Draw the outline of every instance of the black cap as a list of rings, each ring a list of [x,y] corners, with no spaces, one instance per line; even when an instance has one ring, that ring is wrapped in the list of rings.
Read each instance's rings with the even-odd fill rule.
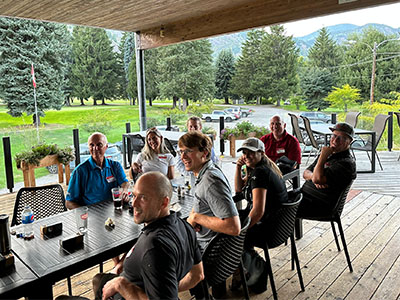
[[[340,131],[343,132],[353,140],[354,136],[354,130],[352,126],[349,124],[344,122],[342,123],[338,123],[333,127],[329,127],[329,128],[332,132],[336,130],[336,131]]]

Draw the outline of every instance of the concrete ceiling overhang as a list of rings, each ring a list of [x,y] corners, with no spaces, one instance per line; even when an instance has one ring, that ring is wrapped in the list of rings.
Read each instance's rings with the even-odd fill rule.
[[[1,0],[0,5],[0,15],[5,16],[96,27],[125,31],[140,32],[140,49],[147,49],[192,40],[265,26],[347,11],[397,2],[393,0],[33,0]]]

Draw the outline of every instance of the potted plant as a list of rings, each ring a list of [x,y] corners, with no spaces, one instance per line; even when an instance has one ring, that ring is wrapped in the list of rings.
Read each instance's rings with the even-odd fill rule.
[[[250,122],[248,121],[238,123],[234,128],[227,128],[222,130],[221,133],[221,137],[226,140],[230,140],[234,137],[237,140],[245,139],[249,137],[255,137],[259,138],[268,133],[269,133],[269,131],[266,127],[262,126],[256,126]]]
[[[16,154],[15,157],[17,168],[22,170],[24,175],[24,180],[25,186],[35,186],[34,169],[40,167],[46,167],[54,164],[59,165],[59,182],[63,182],[63,171],[61,165],[65,165],[66,173],[66,179],[67,185],[69,180],[69,163],[75,159],[74,153],[74,149],[70,147],[60,148],[56,145],[41,144],[37,146],[32,147],[32,149],[28,151],[24,151]]]

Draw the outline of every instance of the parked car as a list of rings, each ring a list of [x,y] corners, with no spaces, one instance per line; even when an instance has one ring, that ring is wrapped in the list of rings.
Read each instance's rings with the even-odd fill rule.
[[[241,115],[242,117],[246,117],[250,115],[254,112],[252,109],[249,109],[241,107],[240,110],[241,108]]]
[[[331,122],[331,116],[323,113],[321,112],[303,112],[299,115],[302,116],[307,117],[312,123],[316,123],[320,122],[329,123]]]
[[[115,144],[109,144],[109,146],[105,153],[105,157],[121,163],[122,166],[122,154],[120,148]],[[81,163],[88,159],[90,156],[89,148],[87,144],[88,143],[83,143],[79,145],[80,151],[80,161]],[[51,174],[56,174],[58,173],[58,169],[57,165],[52,165],[47,167],[46,167]],[[75,167],[75,160],[70,162],[70,168],[72,171]]]
[[[231,114],[234,114],[236,118],[236,119],[240,119],[240,118],[242,115],[241,108],[239,107],[229,107],[231,108],[224,109],[224,112]]]
[[[202,114],[202,119],[203,119],[207,122],[212,122],[210,121],[216,120],[218,121],[221,116],[223,116],[225,121],[227,122],[231,122],[234,120],[236,120],[236,116],[232,114],[222,111],[218,110],[214,110],[211,114]]]

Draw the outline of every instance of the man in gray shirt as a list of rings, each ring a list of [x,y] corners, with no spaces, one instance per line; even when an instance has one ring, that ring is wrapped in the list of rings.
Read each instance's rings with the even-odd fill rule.
[[[197,131],[187,133],[180,138],[178,144],[180,150],[179,153],[187,171],[192,171],[196,177],[195,192],[196,201],[193,209],[187,221],[195,228],[200,246],[203,249],[211,239],[218,232],[224,233],[230,235],[239,235],[240,231],[240,221],[237,210],[232,198],[231,188],[225,176],[219,168],[210,161],[212,143],[209,137]]]

